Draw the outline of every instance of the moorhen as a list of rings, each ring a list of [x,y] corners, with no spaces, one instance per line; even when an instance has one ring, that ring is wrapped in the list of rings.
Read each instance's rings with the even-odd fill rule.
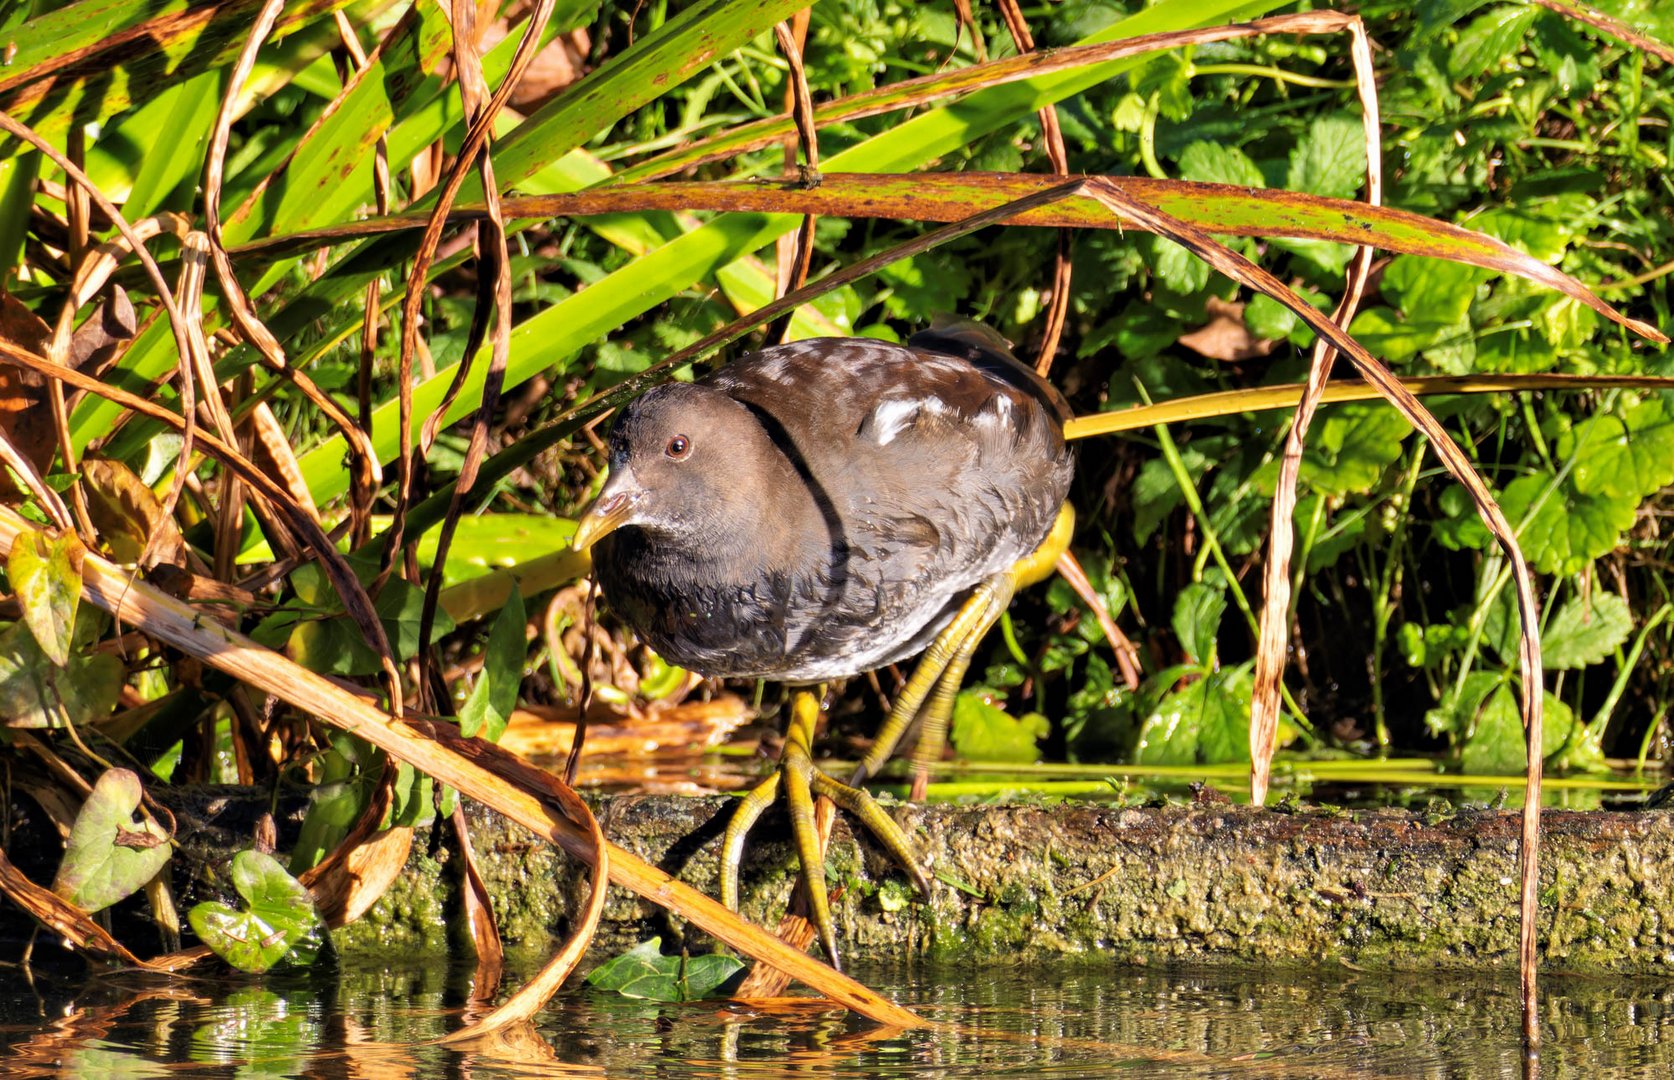
[[[855,675],[925,653],[852,783],[857,785],[886,761],[921,708],[924,714],[916,758],[915,794],[921,794],[928,765],[939,759],[958,687],[981,637],[1001,615],[1016,588],[1045,578],[1068,542],[1074,517],[1065,501],[1074,464],[1062,432],[1070,410],[1056,389],[1012,356],[1007,341],[987,326],[959,320],[913,335],[905,346],[868,339],[820,338],[751,353],[695,383],[665,383],[627,405],[609,439],[609,479],[575,532],[575,548],[591,547],[600,586],[613,609],[666,659],[706,676],[763,678],[804,685]],[[838,963],[810,794],[824,795],[862,819],[928,894],[928,882],[899,828],[863,790],[839,783],[813,767],[810,750],[819,707],[812,693],[795,699],[780,769],[745,797],[731,821],[722,850],[722,899],[736,909],[738,864],[747,832],[784,783],[814,925],[831,962]]]

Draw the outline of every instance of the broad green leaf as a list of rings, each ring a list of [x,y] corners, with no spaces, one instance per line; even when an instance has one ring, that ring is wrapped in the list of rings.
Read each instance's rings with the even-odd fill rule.
[[[1489,775],[1521,775],[1526,771],[1527,761],[1524,731],[1518,699],[1509,682],[1501,682],[1487,697],[1476,717],[1475,727],[1461,751],[1461,766],[1466,773]],[[1542,756],[1547,757],[1561,750],[1569,740],[1574,726],[1573,713],[1566,703],[1543,690],[1545,714],[1542,727]]]
[[[1391,260],[1381,279],[1381,291],[1405,314],[1407,321],[1452,325],[1464,320],[1476,296],[1477,288],[1492,276],[1490,272],[1478,267],[1443,259],[1408,255],[1401,255]]]
[[[1487,775],[1518,775],[1527,767],[1521,718],[1516,696],[1509,686],[1502,684],[1490,694],[1477,716],[1474,729],[1461,750],[1461,766],[1467,773]],[[1545,723],[1550,724],[1552,718],[1548,716]]]
[[[1455,346],[1462,340],[1470,340],[1471,328],[1468,321],[1452,323],[1419,317],[1404,318],[1391,308],[1375,305],[1359,312],[1351,324],[1350,334],[1376,356],[1393,365],[1402,365],[1428,350]],[[1466,374],[1471,368],[1449,364],[1439,366],[1449,374]]]
[[[415,827],[433,822],[437,812],[437,802],[434,795],[435,784],[432,778],[403,762],[398,765],[391,806],[383,822],[383,827]]]
[[[1141,723],[1135,759],[1140,764],[1177,764],[1222,763],[1248,760],[1249,721],[1251,685],[1249,664],[1210,673],[1165,697]]]
[[[1317,117],[1290,155],[1286,186],[1289,190],[1337,198],[1351,198],[1364,183],[1366,170],[1365,137],[1361,120],[1342,114]]]
[[[67,667],[60,668],[45,655],[29,628],[20,621],[0,631],[0,716],[4,726],[31,728],[57,727],[66,719],[77,726],[109,715],[119,697],[125,669],[119,657],[110,653],[71,656]]]
[[[164,831],[148,818],[137,822],[134,816],[143,795],[140,778],[127,769],[110,769],[101,775],[78,812],[52,889],[57,895],[86,912],[96,912],[131,895],[156,876],[172,855],[172,847]]]
[[[1349,404],[1329,412],[1310,435],[1300,475],[1315,491],[1336,496],[1369,492],[1377,485],[1386,470],[1400,457],[1404,440],[1412,431],[1407,421],[1391,407],[1380,404]]]
[[[665,956],[660,953],[661,938],[653,938],[595,968],[586,978],[588,983],[600,989],[614,991],[628,997],[667,1002],[685,1002],[699,1000],[713,993],[745,966],[734,956],[711,954],[693,957]]]
[[[68,665],[81,587],[80,562],[85,551],[74,531],[67,531],[53,538],[34,530],[25,530],[15,538],[7,563],[7,574],[22,609],[24,623],[29,627],[44,654],[60,669]]]
[[[1456,691],[1450,691],[1438,705],[1426,713],[1426,725],[1432,734],[1445,737],[1454,742],[1469,734],[1484,701],[1505,683],[1507,675],[1500,671],[1475,671],[1466,677],[1462,686]],[[1426,638],[1431,628],[1426,627]]]
[[[303,666],[323,674],[350,675],[373,674],[379,670],[379,659],[345,611],[325,572],[312,563],[295,571],[290,578],[298,596],[268,617],[251,635],[273,648],[282,645],[290,657]],[[390,578],[373,604],[398,659],[409,659],[417,654],[424,591],[402,579]],[[453,631],[456,623],[439,607],[433,625],[433,640]],[[362,580],[370,580],[372,567],[359,559],[351,562]]]
[[[1551,212],[1550,208],[1529,209],[1499,206],[1471,218],[1471,225],[1485,234],[1495,237],[1545,263],[1556,264],[1567,250],[1575,226],[1561,213]]]
[[[1578,423],[1559,440],[1558,453],[1562,456],[1577,455],[1572,475],[1574,488],[1583,493],[1639,500],[1674,482],[1674,419],[1661,398],[1651,398],[1628,407],[1624,412],[1599,414]]]
[[[1187,656],[1198,665],[1210,665],[1214,661],[1217,635],[1227,603],[1226,588],[1204,582],[1194,582],[1185,586],[1177,596],[1172,615],[1171,624]]]
[[[1220,183],[1260,188],[1266,186],[1263,174],[1253,161],[1238,147],[1217,142],[1199,141],[1188,145],[1180,156],[1180,175],[1186,180]]]
[[[1210,266],[1181,245],[1159,236],[1154,238],[1154,271],[1159,281],[1170,290],[1182,294],[1196,293],[1207,285],[1210,277]]]
[[[1552,474],[1541,469],[1508,484],[1498,500],[1506,517],[1518,531],[1518,538],[1527,559],[1542,573],[1566,575],[1579,572],[1595,559],[1615,549],[1623,532],[1634,523],[1638,498],[1579,493],[1567,482],[1558,484],[1524,524],[1532,505],[1555,481]]]
[[[497,742],[517,704],[528,651],[526,632],[527,617],[521,595],[514,588],[496,619],[484,648],[484,663],[475,685],[459,712],[460,730],[468,738],[479,734],[489,742]]]
[[[1142,544],[1147,541],[1161,522],[1175,509],[1184,504],[1184,497],[1168,463],[1160,458],[1150,458],[1142,465],[1129,491],[1133,515],[1131,525],[1135,539]]]
[[[1265,294],[1258,294],[1250,299],[1245,308],[1244,315],[1245,325],[1255,337],[1266,339],[1286,339],[1300,323],[1294,312]]]
[[[956,699],[950,737],[958,756],[972,761],[1019,762],[1033,763],[1039,759],[1039,741],[1049,733],[1050,725],[1044,716],[1032,712],[1015,718],[991,703],[984,688],[973,688],[961,692]]]
[[[309,806],[292,849],[289,871],[295,876],[313,867],[339,844],[368,804],[381,776],[381,770],[374,767],[378,757],[370,746],[355,736],[339,731],[332,736],[331,747],[318,757],[318,778],[309,793]]]
[[[1595,589],[1588,599],[1577,597],[1570,600],[1553,615],[1542,636],[1542,660],[1548,669],[1579,669],[1599,662],[1626,642],[1632,631],[1633,619],[1627,604],[1617,594]]]
[[[197,904],[188,913],[188,922],[203,943],[234,968],[253,974],[263,974],[297,948],[300,960],[317,945],[319,918],[309,892],[271,856],[248,849],[234,856],[231,866],[231,882],[243,904],[236,908],[216,900]]]

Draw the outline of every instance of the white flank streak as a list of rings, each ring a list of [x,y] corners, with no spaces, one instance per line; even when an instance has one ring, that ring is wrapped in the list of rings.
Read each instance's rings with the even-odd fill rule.
[[[908,426],[926,402],[912,399],[888,399],[878,404],[872,415],[872,424],[874,437],[879,445],[887,445],[903,430]]]

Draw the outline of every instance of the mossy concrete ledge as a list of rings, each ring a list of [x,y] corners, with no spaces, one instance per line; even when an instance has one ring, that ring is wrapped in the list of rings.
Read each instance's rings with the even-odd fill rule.
[[[919,902],[883,851],[840,817],[827,859],[838,926],[849,956],[927,956],[980,962],[1074,956],[1140,963],[1171,960],[1278,965],[1344,963],[1370,969],[1513,966],[1517,940],[1517,814],[1482,810],[1439,816],[1396,810],[1282,812],[1231,806],[1124,808],[1096,806],[896,806],[889,807],[938,879],[928,902]],[[1674,813],[1549,812],[1543,816],[1540,935],[1548,970],[1667,974],[1674,965]],[[566,931],[588,888],[585,868],[492,811],[471,807],[472,840],[508,944],[539,948]],[[608,837],[644,858],[715,896],[718,841],[734,802],[729,799],[616,796],[596,803]],[[459,884],[446,847],[420,837],[405,875],[363,921],[335,935],[343,951],[444,943]],[[788,898],[795,866],[782,815],[770,814],[760,825],[743,870],[745,915],[771,924]],[[700,951],[710,944],[656,907],[615,889],[601,925],[600,947],[617,948],[657,932]]]

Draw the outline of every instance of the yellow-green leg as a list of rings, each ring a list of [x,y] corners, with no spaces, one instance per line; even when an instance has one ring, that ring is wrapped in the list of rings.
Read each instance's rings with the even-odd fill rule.
[[[1047,538],[1031,554],[978,586],[948,625],[927,648],[891,710],[872,747],[850,780],[857,785],[876,773],[891,756],[922,707],[924,716],[914,761],[913,800],[923,799],[930,767],[940,760],[957,693],[979,642],[1005,610],[1016,590],[1044,579],[1051,574],[1059,556],[1066,550],[1074,528],[1074,510],[1065,502]]]
[[[833,967],[841,967],[825,881],[823,853],[814,820],[813,795],[824,796],[856,816],[907,872],[923,895],[929,894],[929,878],[914,858],[905,835],[868,793],[835,781],[814,767],[811,750],[819,712],[819,698],[806,690],[795,693],[779,770],[745,795],[727,827],[722,846],[721,889],[723,904],[737,910],[739,863],[747,834],[773,800],[783,784],[812,921]]]

